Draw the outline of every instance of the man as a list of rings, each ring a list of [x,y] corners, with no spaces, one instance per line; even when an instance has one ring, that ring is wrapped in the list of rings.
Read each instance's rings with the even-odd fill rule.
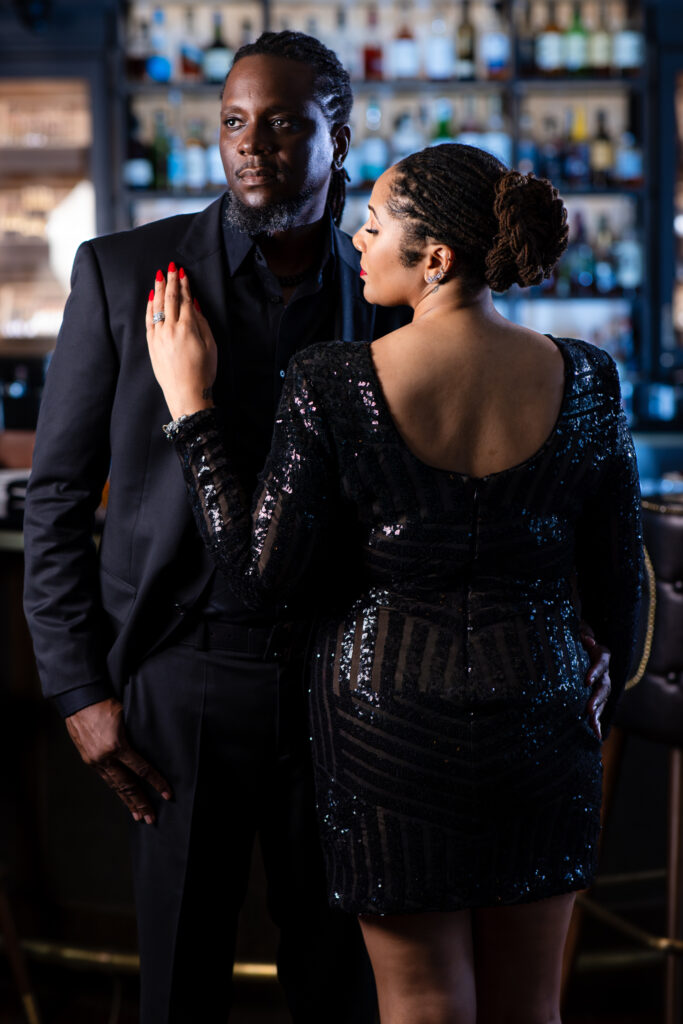
[[[369,1022],[375,1018],[372,983],[356,920],[328,910],[315,824],[302,672],[292,646],[288,612],[255,615],[237,603],[198,540],[175,454],[160,429],[169,416],[147,357],[143,310],[156,272],[172,260],[183,267],[220,348],[216,398],[231,436],[239,438],[245,486],[252,487],[267,452],[282,379],[293,351],[319,340],[378,337],[405,320],[405,311],[378,311],[363,301],[357,252],[335,224],[341,217],[352,98],[349,79],[333,53],[311,37],[285,32],[266,35],[237,54],[222,96],[221,152],[230,191],[201,214],[177,217],[86,243],[77,254],[64,321],[46,383],[26,512],[26,607],[45,693],[59,710],[82,757],[116,792],[133,815],[132,846],[141,957],[143,1024],[227,1019],[237,918],[244,894],[254,837],[259,834],[267,876],[269,911],[280,928],[279,975],[295,1022]],[[93,515],[108,475],[111,483],[99,558],[92,543]]]

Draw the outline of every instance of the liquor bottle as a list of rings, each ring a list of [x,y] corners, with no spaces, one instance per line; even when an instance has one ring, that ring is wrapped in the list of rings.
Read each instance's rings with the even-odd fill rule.
[[[185,10],[185,20],[183,37],[180,49],[180,71],[183,79],[189,81],[200,81],[203,76],[203,51],[197,43],[194,21],[194,9],[188,6]]]
[[[431,23],[430,32],[425,42],[424,61],[426,75],[428,79],[437,81],[450,79],[454,76],[455,66],[455,58],[453,42],[448,33],[445,12],[442,6],[438,6],[435,11]]]
[[[335,10],[335,42],[332,48],[336,53],[341,63],[346,69],[353,80],[364,77],[357,45],[351,35],[348,25],[346,8],[340,4]]]
[[[563,58],[563,64],[568,74],[573,75],[579,75],[585,72],[587,65],[587,42],[588,36],[581,18],[581,2],[575,2],[573,6],[572,17],[562,38]]]
[[[489,10],[489,17],[486,25],[479,35],[478,54],[482,77],[492,80],[504,80],[510,75],[510,38],[506,28],[503,16],[503,4],[498,0],[494,0]]]
[[[518,7],[516,30],[517,60],[518,75],[523,78],[532,76],[536,73],[535,54],[535,38],[532,20],[532,6],[529,0],[524,0]]]
[[[480,143],[481,148],[494,155],[507,167],[511,166],[512,158],[512,140],[510,134],[506,131],[503,113],[503,102],[501,94],[494,94],[487,98],[487,114],[486,127]]]
[[[515,165],[519,172],[525,175],[531,173],[540,175],[539,156],[538,149],[533,134],[533,120],[529,113],[522,112],[519,118],[519,129],[516,147],[517,149]]]
[[[170,139],[166,123],[164,110],[159,109],[154,112],[154,130],[151,147],[151,155],[154,173],[154,189],[162,191],[168,189],[168,160],[170,149]]]
[[[185,140],[185,168],[186,186],[189,191],[200,192],[205,189],[207,182],[207,171],[206,148],[204,142],[204,125],[202,121],[196,120],[189,123],[187,136]]]
[[[152,188],[154,183],[154,169],[150,149],[141,139],[141,129],[140,122],[131,111],[128,115],[127,147],[126,158],[123,164],[122,173],[123,182],[127,188],[143,190]]]
[[[484,131],[483,126],[477,115],[477,104],[475,96],[470,92],[464,97],[464,107],[463,118],[456,136],[455,141],[460,144],[482,148]]]
[[[130,24],[130,29],[126,47],[126,75],[129,81],[138,82],[144,79],[151,50],[148,21],[141,19]]]
[[[567,134],[568,144],[564,160],[564,178],[568,185],[575,187],[584,187],[590,184],[590,149],[587,126],[587,116],[586,109],[583,104],[578,103],[572,108],[568,109],[567,114],[568,129]]]
[[[627,0],[625,5],[624,18],[619,28],[614,36],[612,61],[615,73],[630,76],[637,75],[641,70],[644,59],[644,41],[634,0]]]
[[[164,12],[161,8],[157,7],[153,12],[150,33],[150,55],[147,60],[146,69],[148,77],[155,82],[167,82],[171,79],[172,69]]]
[[[398,29],[395,38],[389,43],[389,63],[390,77],[398,79],[414,79],[418,77],[420,68],[419,54],[416,40],[411,27],[411,12],[408,0],[403,0],[400,6]]]
[[[617,279],[614,261],[614,234],[607,215],[602,213],[598,218],[595,236],[593,242],[595,269],[595,284],[596,292],[602,296],[612,296],[617,290]]]
[[[538,152],[538,162],[539,166],[538,173],[539,177],[549,179],[556,187],[561,185],[564,179],[563,168],[563,154],[558,122],[555,117],[548,116],[543,119],[543,133]]]
[[[571,293],[578,296],[591,294],[594,286],[594,275],[595,269],[593,248],[589,242],[584,218],[581,210],[576,210],[570,220],[570,238],[566,258],[568,266]]]
[[[538,73],[544,76],[557,76],[563,71],[563,56],[562,33],[556,19],[556,6],[554,0],[548,0],[546,21],[536,37],[535,48],[535,62]]]
[[[365,44],[363,48],[363,60],[364,78],[369,81],[378,81],[383,79],[383,49],[379,26],[379,16],[377,7],[371,3],[367,10],[367,35]]]
[[[616,148],[614,164],[614,179],[621,187],[639,188],[643,182],[643,153],[641,148],[637,145],[635,135],[630,131],[624,131],[621,136]]]
[[[607,11],[605,3],[598,3],[596,8],[597,12],[597,20],[593,29],[588,35],[587,54],[587,68],[588,74],[594,77],[604,77],[609,76],[612,58],[612,38],[607,26]]]
[[[410,111],[404,111],[398,115],[395,122],[392,140],[392,153],[391,158],[394,163],[399,161],[404,157],[425,147],[425,137],[417,120]]]
[[[373,97],[369,97],[365,113],[365,135],[361,148],[361,174],[365,183],[372,183],[385,171],[389,164],[389,146],[382,134],[382,113],[379,101]]]
[[[171,135],[167,166],[167,181],[169,190],[176,193],[184,191],[186,187],[186,170],[185,149],[181,137],[177,132]]]
[[[204,78],[207,82],[221,84],[223,83],[228,72],[234,55],[223,36],[221,11],[217,10],[213,12],[213,40],[205,49],[203,59]]]
[[[249,18],[245,18],[241,23],[239,45],[241,47],[250,44],[255,40],[255,35],[252,21]]]
[[[470,17],[470,7],[469,0],[462,0],[462,15],[456,31],[456,63],[455,68],[456,78],[463,80],[474,80],[476,67],[475,62],[476,42],[475,30]]]
[[[608,132],[607,123],[607,112],[601,108],[597,113],[597,125],[596,132],[590,143],[590,175],[591,183],[597,187],[605,187],[612,183],[615,161],[615,149],[613,140]]]
[[[616,259],[616,277],[618,287],[625,292],[631,292],[636,290],[641,286],[643,278],[643,268],[642,249],[634,227],[631,223],[623,231],[620,238],[614,244],[614,251]]]
[[[441,144],[452,143],[456,141],[453,126],[453,109],[451,101],[444,97],[440,97],[435,101],[434,108],[434,127],[430,141],[430,145],[437,145]]]

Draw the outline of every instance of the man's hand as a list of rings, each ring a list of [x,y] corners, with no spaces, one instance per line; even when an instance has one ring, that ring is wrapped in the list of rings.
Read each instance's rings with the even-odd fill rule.
[[[66,726],[70,736],[85,763],[92,766],[124,803],[136,821],[144,820],[147,824],[153,824],[155,820],[153,809],[140,783],[141,779],[150,784],[167,800],[171,799],[170,787],[160,774],[140,755],[132,749],[126,736],[123,720],[123,707],[117,700],[111,698],[89,705],[65,719]]]
[[[611,692],[611,682],[609,674],[609,666],[611,654],[607,648],[598,644],[589,627],[582,623],[580,635],[582,643],[591,660],[591,666],[586,675],[586,685],[592,688],[592,692],[586,707],[586,713],[596,737],[601,741],[602,737],[600,718]]]

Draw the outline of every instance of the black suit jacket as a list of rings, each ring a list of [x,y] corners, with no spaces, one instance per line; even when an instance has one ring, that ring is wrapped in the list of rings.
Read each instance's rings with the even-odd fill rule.
[[[119,692],[132,667],[178,627],[206,585],[214,565],[197,537],[175,452],[160,430],[170,416],[149,361],[143,320],[147,297],[157,269],[173,260],[184,267],[216,338],[220,357],[230,376],[230,320],[223,285],[226,273],[220,199],[199,214],[177,216],[84,243],[77,252],[63,323],[48,373],[39,418],[34,459],[27,495],[24,533],[26,557],[25,606],[43,689],[65,715]],[[406,310],[384,310],[363,301],[358,255],[347,235],[335,229],[338,258],[338,338],[350,340],[381,336],[406,321]],[[98,554],[93,540],[94,513],[108,475],[110,484],[106,521]]]

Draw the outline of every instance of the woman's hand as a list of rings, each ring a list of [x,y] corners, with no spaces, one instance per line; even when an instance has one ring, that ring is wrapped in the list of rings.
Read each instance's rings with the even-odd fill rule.
[[[149,353],[155,376],[162,389],[173,420],[212,406],[212,390],[217,368],[217,351],[212,333],[195,299],[193,303],[188,280],[182,268],[177,272],[174,262],[168,266],[168,278],[166,282],[161,271],[157,272],[154,290],[150,292],[146,313],[146,330]]]
[[[586,685],[591,687],[591,694],[586,707],[586,713],[593,731],[598,739],[602,740],[601,721],[601,716],[611,692],[611,682],[609,674],[610,652],[607,648],[597,643],[596,639],[584,626],[581,633],[581,641],[591,660],[591,666],[586,675]]]

